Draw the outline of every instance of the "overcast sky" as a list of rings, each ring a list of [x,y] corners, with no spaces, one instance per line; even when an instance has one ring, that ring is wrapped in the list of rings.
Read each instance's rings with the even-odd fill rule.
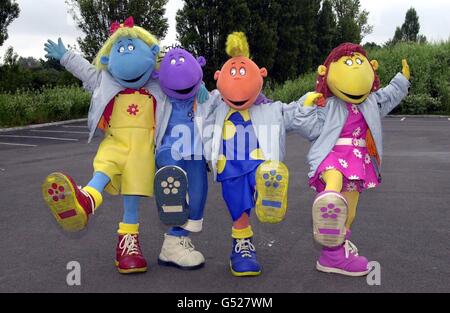
[[[48,38],[55,39],[62,36],[64,43],[72,45],[76,43],[76,38],[83,35],[73,23],[71,16],[67,12],[68,8],[64,0],[17,0],[21,10],[20,16],[8,27],[9,38],[0,49],[1,58],[8,46],[13,46],[16,52],[21,56],[31,56],[39,58],[44,56],[43,44]],[[429,40],[436,41],[450,39],[450,19],[448,15],[450,11],[450,0],[361,0],[362,7],[370,12],[369,23],[374,26],[374,32],[363,41],[373,41],[377,43],[384,43],[393,36],[396,27],[403,23],[406,11],[411,7],[415,7],[419,15],[422,34],[426,35]],[[166,10],[166,15],[169,20],[169,33],[163,41],[163,45],[170,45],[176,41],[175,18],[177,10],[182,7],[183,0],[169,0]]]

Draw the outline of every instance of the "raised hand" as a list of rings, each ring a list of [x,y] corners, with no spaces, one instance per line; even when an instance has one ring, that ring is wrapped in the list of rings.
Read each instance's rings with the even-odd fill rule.
[[[304,106],[308,106],[311,107],[315,104],[322,107],[325,105],[324,101],[324,97],[322,93],[311,92],[306,98],[304,102]]]
[[[403,59],[402,62],[402,73],[409,81],[411,77],[409,65],[406,59]]]
[[[49,59],[52,58],[57,60],[61,60],[65,53],[68,51],[64,45],[61,39],[62,38],[58,38],[58,42],[57,44],[52,41],[53,40],[49,40],[44,44],[45,48],[43,49],[48,53],[44,56]]]

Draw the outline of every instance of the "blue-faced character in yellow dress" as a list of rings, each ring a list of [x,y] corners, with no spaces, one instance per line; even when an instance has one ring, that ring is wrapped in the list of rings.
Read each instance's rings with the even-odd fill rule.
[[[45,46],[47,57],[59,60],[66,69],[82,80],[86,88],[93,92],[90,110],[88,118],[91,138],[98,127],[104,131],[104,137],[100,144],[93,163],[94,171],[93,177],[85,187],[79,187],[71,176],[58,172],[50,174],[45,180],[42,187],[43,196],[57,221],[67,231],[77,231],[86,227],[89,217],[102,203],[104,190],[114,195],[123,195],[124,210],[123,219],[119,224],[115,263],[119,272],[125,274],[147,271],[147,263],[140,248],[138,211],[140,198],[153,196],[153,183],[155,171],[154,151],[155,147],[155,113],[156,101],[147,88],[156,65],[159,52],[158,40],[146,30],[135,25],[132,16],[122,23],[112,23],[110,31],[111,35],[99,52],[93,65],[75,53],[66,49],[61,39],[56,43],[49,41]]]

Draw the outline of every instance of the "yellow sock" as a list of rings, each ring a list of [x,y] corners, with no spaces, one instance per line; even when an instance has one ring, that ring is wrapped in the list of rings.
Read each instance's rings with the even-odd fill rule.
[[[248,227],[241,229],[232,228],[232,238],[237,239],[244,239],[248,238],[253,237],[253,232],[251,226],[248,226]]]
[[[353,222],[356,216],[356,212],[359,199],[360,193],[356,191],[352,192],[344,192],[343,194],[347,201],[348,205],[348,214],[346,224],[346,229],[350,229]]]
[[[139,234],[139,224],[133,224],[119,223],[119,227],[118,232],[119,235],[132,234],[132,235],[137,234]]]
[[[342,190],[343,178],[343,174],[336,170],[328,170],[323,173],[323,174],[322,178],[326,185],[325,191],[332,191],[340,193]]]
[[[103,200],[103,198],[101,194],[98,190],[94,188],[89,186],[86,186],[81,189],[90,194],[91,195],[95,203],[95,208],[93,209],[96,209],[102,204]]]

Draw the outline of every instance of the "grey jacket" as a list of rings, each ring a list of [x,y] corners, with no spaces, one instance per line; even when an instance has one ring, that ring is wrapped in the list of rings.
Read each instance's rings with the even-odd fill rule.
[[[90,132],[88,142],[92,140],[98,124],[105,109],[109,102],[119,93],[126,89],[116,81],[108,72],[103,70],[99,71],[94,66],[81,56],[70,51],[68,51],[63,57],[60,62],[69,72],[82,81],[85,89],[92,93],[92,97],[88,117],[88,127]],[[172,112],[172,105],[169,99],[161,89],[158,80],[150,80],[143,88],[148,90],[155,98],[157,102],[156,111],[156,128],[155,132],[156,144],[156,150],[161,145],[162,139],[166,131],[170,116]],[[201,117],[209,115],[207,106],[198,105],[196,115],[199,116],[195,119],[197,129],[201,131],[206,124]]]
[[[257,105],[253,105],[249,110],[250,115],[255,133],[266,160],[270,160],[283,161],[285,157],[285,140],[287,131],[300,130],[303,125],[301,119],[303,117],[300,111],[300,101],[287,104],[278,101],[276,102]],[[205,129],[204,133],[205,137],[205,151],[209,151],[212,154],[207,156],[211,161],[215,179],[217,175],[217,163],[222,142],[222,131],[225,119],[231,108],[223,101],[220,93],[217,89],[211,92],[209,100],[205,105],[205,114],[204,119],[208,125]]]
[[[332,150],[339,138],[348,116],[348,112],[345,102],[335,96],[327,99],[326,106],[322,108],[316,106],[308,107],[303,106],[306,96],[301,99],[302,103],[302,107],[300,111],[301,118],[299,120],[301,125],[298,129],[301,134],[312,142],[312,146],[307,157],[310,168],[308,176],[312,178],[315,174],[319,166]],[[383,142],[381,118],[389,114],[407,95],[411,83],[399,72],[393,79],[388,86],[372,93],[367,100],[358,106],[366,121],[372,133],[380,159],[383,157]]]

